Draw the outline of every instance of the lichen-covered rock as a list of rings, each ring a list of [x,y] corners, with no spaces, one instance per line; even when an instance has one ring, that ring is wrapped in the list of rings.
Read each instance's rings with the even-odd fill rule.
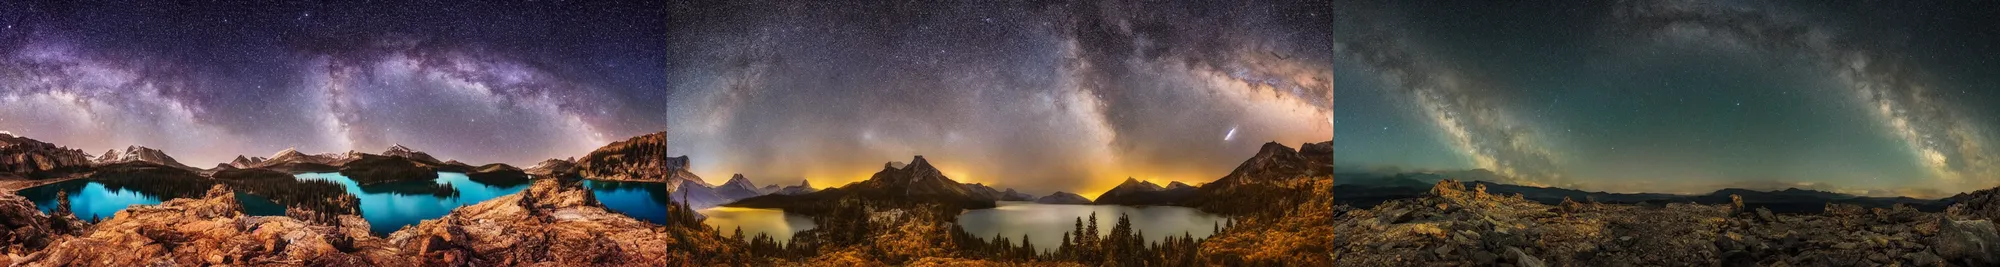
[[[339,266],[409,266],[413,263],[397,249],[366,233],[367,223],[358,217],[342,216],[340,225],[317,225],[282,216],[244,216],[232,192],[221,186],[216,186],[199,199],[176,199],[154,206],[135,206],[120,212],[111,219],[97,224],[85,235],[65,237],[44,249],[17,259],[16,266],[125,266],[180,265],[197,266],[218,265]]]

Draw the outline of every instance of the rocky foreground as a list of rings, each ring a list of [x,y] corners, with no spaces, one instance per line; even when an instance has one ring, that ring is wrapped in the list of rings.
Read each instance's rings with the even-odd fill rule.
[[[10,254],[8,261],[17,266],[60,266],[81,265],[98,266],[229,265],[363,266],[380,265],[410,265],[399,250],[366,233],[367,225],[360,217],[340,216],[340,225],[318,225],[283,216],[244,216],[234,194],[223,186],[216,186],[201,198],[176,199],[154,206],[135,206],[119,212],[114,218],[97,224],[76,236],[63,236],[45,248],[23,256]]]
[[[1924,213],[1905,206],[1869,209],[1832,203],[1820,214],[1776,214],[1764,209],[1744,209],[1741,203],[1717,205],[1673,204],[1657,207],[1573,202],[1550,206],[1520,198],[1486,193],[1482,185],[1468,188],[1456,181],[1444,180],[1423,197],[1392,200],[1366,210],[1336,207],[1334,221],[1335,265],[1350,266],[1776,266],[2000,266],[2000,238],[1992,222],[2000,202],[1984,201],[1963,202],[1942,213]],[[1991,189],[1971,194],[1975,196],[2000,194]]]
[[[0,191],[0,240],[6,240],[5,257],[0,257],[0,266],[198,266],[223,265],[290,266],[675,266],[740,261],[740,248],[703,226],[654,225],[610,212],[594,201],[589,191],[573,181],[541,179],[522,192],[454,210],[451,214],[391,233],[387,239],[369,235],[367,221],[351,215],[339,215],[334,225],[297,220],[293,217],[316,217],[309,211],[293,209],[288,216],[245,216],[230,190],[218,185],[201,197],[176,199],[155,206],[134,206],[101,223],[86,226],[67,213],[43,214],[24,198]]]
[[[591,192],[573,181],[564,182],[557,179],[540,179],[523,192],[460,208],[439,219],[426,221],[391,234],[390,242],[419,258],[423,265],[478,266],[605,266],[680,266],[714,261],[716,257],[741,254],[739,249],[720,241],[721,237],[710,230],[654,225],[613,213],[594,201]]]

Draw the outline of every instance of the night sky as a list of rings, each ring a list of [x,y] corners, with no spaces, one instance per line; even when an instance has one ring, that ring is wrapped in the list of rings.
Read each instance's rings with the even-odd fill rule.
[[[1512,183],[1627,192],[1702,193],[1724,187],[1761,189],[1806,188],[1857,194],[1936,197],[2000,185],[2000,65],[2000,1],[1587,1],[1592,3],[1485,1],[1446,4],[1343,1],[1336,4],[1334,73],[1337,98],[1336,163],[1344,169],[1386,171],[1489,169],[1511,178]]]
[[[508,3],[274,4],[267,6],[155,3],[55,4],[9,1],[0,8],[0,130],[99,153],[132,144],[163,149],[190,165],[207,166],[239,155],[264,156],[292,146],[309,153],[381,150],[398,143],[445,158],[524,165],[548,158],[578,156],[604,143],[655,131],[668,131],[670,153],[691,155],[696,173],[718,183],[737,172],[760,184],[812,181],[823,188],[863,179],[886,163],[923,155],[953,178],[1042,194],[1060,190],[1096,195],[1126,178],[1197,183],[1219,178],[1271,140],[1291,146],[1333,137],[1334,3],[1323,1],[1101,1],[823,3],[819,1],[772,1],[593,3]]]

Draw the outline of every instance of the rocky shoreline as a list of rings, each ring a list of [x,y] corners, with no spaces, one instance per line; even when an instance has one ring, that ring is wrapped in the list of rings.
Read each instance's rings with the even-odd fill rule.
[[[1763,208],[1747,209],[1740,203],[1713,205],[1674,203],[1659,207],[1567,201],[1557,205],[1542,204],[1513,195],[1488,194],[1482,184],[1469,188],[1456,180],[1444,180],[1422,197],[1391,200],[1369,209],[1335,207],[1335,265],[1372,266],[1625,266],[1648,265],[1772,266],[1991,266],[2000,263],[2000,235],[1995,234],[1990,208],[2000,203],[1964,202],[1940,213],[1926,213],[1907,206],[1865,209],[1854,205],[1830,204],[1820,214],[1777,214]],[[1972,193],[1976,196],[1996,194],[1991,189]]]

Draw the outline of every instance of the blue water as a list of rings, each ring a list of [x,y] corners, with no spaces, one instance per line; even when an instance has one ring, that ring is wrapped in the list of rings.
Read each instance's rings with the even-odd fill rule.
[[[775,209],[729,208],[717,207],[696,211],[706,217],[702,223],[721,231],[725,236],[733,234],[736,229],[741,228],[746,239],[761,233],[772,237],[780,243],[788,242],[792,236],[799,232],[817,227],[809,218]],[[599,181],[585,180],[585,186],[591,189],[600,203],[610,210],[645,221],[657,224],[664,224],[666,217],[666,209],[672,202],[666,197],[671,195],[663,183]]]
[[[164,201],[158,197],[128,189],[111,189],[100,183],[82,179],[76,179],[19,190],[17,194],[26,197],[35,204],[38,209],[45,213],[52,211],[58,202],[55,198],[58,191],[67,191],[71,210],[79,219],[88,220],[95,218],[107,220],[113,217],[118,212],[132,205],[155,205]]]
[[[331,181],[341,184],[347,192],[358,198],[361,216],[370,223],[372,233],[385,235],[408,225],[413,225],[427,219],[437,219],[458,207],[470,205],[501,196],[516,193],[528,187],[524,184],[512,186],[491,186],[471,180],[463,173],[439,172],[439,178],[432,181],[412,181],[361,186],[351,179],[338,173],[307,173],[294,175],[299,179]],[[437,196],[427,193],[413,193],[397,192],[397,189],[421,185],[416,183],[450,184],[458,193],[454,196]]]

